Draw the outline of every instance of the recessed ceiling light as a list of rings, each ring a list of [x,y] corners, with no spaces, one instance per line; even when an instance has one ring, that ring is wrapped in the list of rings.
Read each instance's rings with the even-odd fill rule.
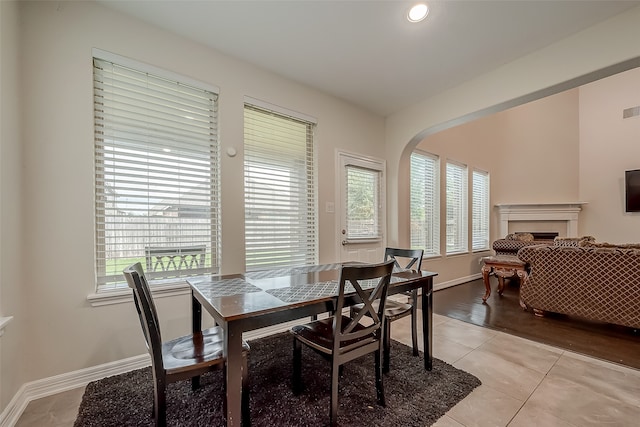
[[[407,18],[410,22],[414,23],[419,22],[425,19],[429,12],[429,7],[425,4],[417,4],[410,9],[408,13]]]

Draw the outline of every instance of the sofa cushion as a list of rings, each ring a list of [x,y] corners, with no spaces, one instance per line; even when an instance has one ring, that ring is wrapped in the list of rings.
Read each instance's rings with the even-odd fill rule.
[[[532,241],[534,240],[534,236],[530,233],[520,232],[522,233],[516,233],[508,234],[505,238],[506,240],[527,241]]]
[[[604,248],[633,249],[640,249],[640,243],[635,243],[615,244],[604,242],[587,241],[581,244],[582,247]]]
[[[584,246],[588,243],[595,242],[595,238],[592,236],[584,236],[580,237],[554,237],[554,246],[568,246],[577,247]]]

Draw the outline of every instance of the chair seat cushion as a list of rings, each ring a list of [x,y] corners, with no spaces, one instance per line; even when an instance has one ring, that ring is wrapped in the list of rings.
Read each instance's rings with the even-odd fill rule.
[[[389,321],[393,321],[406,316],[410,314],[412,309],[413,308],[411,304],[398,301],[390,299],[387,299],[385,309],[385,316]],[[363,304],[357,304],[352,307],[357,311],[363,307]],[[375,301],[372,305],[377,312],[379,302]]]
[[[322,319],[305,324],[292,327],[291,332],[295,337],[310,346],[324,353],[328,354],[332,354],[333,336],[333,318],[331,317],[326,319]],[[372,342],[374,338],[373,334],[368,334],[358,339],[347,341],[341,347],[351,349],[361,344],[363,345]],[[347,325],[352,320],[346,316],[342,316],[342,325]],[[353,332],[365,329],[364,325],[359,324],[354,327]]]
[[[183,367],[189,367],[201,363],[207,365],[213,365],[224,362],[223,349],[224,335],[224,331],[221,327],[217,326],[197,333],[180,337],[163,343],[162,348],[164,366],[167,371],[174,370],[178,370]],[[243,352],[249,352],[249,345],[243,340]]]
[[[388,320],[393,321],[400,318],[404,317],[410,314],[413,308],[412,304],[405,303],[398,301],[387,299],[385,309],[385,316]]]

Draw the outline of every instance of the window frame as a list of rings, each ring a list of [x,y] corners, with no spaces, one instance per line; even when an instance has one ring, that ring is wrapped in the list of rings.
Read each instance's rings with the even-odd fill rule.
[[[472,200],[471,229],[471,248],[472,252],[478,252],[490,250],[490,176],[489,172],[477,168],[473,168],[472,173],[472,187],[471,196]],[[477,245],[477,234],[481,234],[484,245]],[[479,193],[476,190],[476,183],[480,183],[483,187]],[[475,177],[483,177],[481,182]],[[477,197],[482,197],[482,200],[478,200]],[[477,212],[477,209],[481,209],[481,212]],[[476,231],[479,226],[480,230]]]
[[[245,224],[245,271],[266,270],[312,264],[317,264],[319,256],[318,216],[317,201],[317,152],[314,140],[314,134],[317,121],[312,117],[253,98],[245,96],[243,112],[245,118],[244,129],[244,198],[245,208],[244,212]],[[282,252],[280,257],[273,255],[268,257],[257,241],[260,236],[258,228],[257,214],[268,212],[265,203],[268,189],[258,187],[265,187],[265,178],[272,178],[274,183],[277,179],[276,175],[262,178],[256,173],[261,162],[265,171],[272,168],[274,173],[277,169],[284,173],[286,169],[291,171],[291,188],[295,188],[297,183],[301,183],[298,188],[303,189],[297,193],[300,198],[295,204],[299,209],[298,217],[288,217],[294,223],[305,226],[305,230],[298,234],[307,236],[305,240],[295,240],[295,233],[287,234],[291,245],[296,245],[304,251],[303,255],[296,258],[305,260],[298,263],[289,248],[281,246]],[[260,147],[261,141],[247,139],[248,132],[247,113],[250,109],[256,117],[263,112],[265,119],[272,117],[276,120],[286,120],[294,127],[305,126],[304,165],[300,165],[299,158],[292,157],[277,159],[268,152],[272,147]],[[273,140],[286,146],[295,147],[290,145],[294,140],[283,134],[271,133]],[[247,183],[251,179],[255,182],[254,190],[249,190]],[[266,227],[262,232],[267,233],[274,224],[265,223]],[[265,220],[273,221],[275,213],[271,213]],[[277,193],[283,196],[282,189],[272,189]],[[280,234],[279,239],[284,238],[285,234]],[[283,176],[283,182],[289,181]],[[256,243],[250,243],[253,239]]]
[[[454,255],[469,253],[469,217],[468,200],[469,196],[468,189],[468,178],[469,170],[468,166],[462,163],[451,160],[447,160],[445,167],[445,215],[444,220],[446,225],[445,232],[446,239],[445,246],[446,255]],[[452,177],[450,170],[458,170],[458,177],[459,185],[453,186],[457,183],[451,181]],[[450,245],[450,227],[455,226],[454,245]],[[456,199],[459,204],[453,206],[451,202],[452,196],[457,196]],[[458,224],[449,224],[451,216],[455,216],[455,222]],[[450,194],[450,190],[457,190],[458,194]],[[455,209],[457,212],[450,212],[450,209]]]
[[[181,273],[172,274],[172,278],[154,279],[154,272],[147,272],[153,290],[160,289],[166,294],[183,293],[188,287],[184,278],[194,275],[216,273],[220,271],[220,256],[221,234],[220,211],[220,165],[217,109],[219,89],[215,86],[205,83],[147,64],[98,49],[92,49],[92,57],[94,61],[114,64],[118,67],[126,68],[139,75],[145,74],[151,79],[164,80],[179,87],[212,95],[211,101],[213,108],[209,109],[206,117],[209,128],[206,145],[200,142],[201,155],[194,154],[201,164],[209,166],[206,180],[208,191],[200,192],[207,202],[207,213],[209,235],[203,240],[208,247],[206,254],[209,267],[199,266],[195,269],[192,265],[184,269],[179,267],[175,270]],[[98,180],[105,176],[103,155],[97,151],[109,146],[118,147],[122,142],[108,143],[104,137],[99,135],[102,128],[94,124],[96,135],[94,139],[95,151],[94,155],[95,199],[94,222],[95,240],[95,272],[96,276],[95,293],[88,297],[93,306],[121,302],[130,292],[124,278],[117,280],[117,272],[111,273],[107,271],[107,258],[100,255],[106,248],[100,249],[104,245],[105,227],[99,225],[101,216],[106,214],[104,203],[105,187]],[[100,92],[94,79],[94,107],[99,97],[95,94]],[[185,144],[189,148],[191,143],[186,143],[180,139],[170,143]],[[156,149],[170,145],[165,140],[163,145],[155,145]],[[116,161],[111,160],[113,169],[118,168]],[[147,254],[134,257],[144,260]],[[140,244],[152,246],[150,242]],[[99,120],[95,112],[94,120]],[[148,135],[139,137],[149,139]],[[92,73],[96,73],[94,64]],[[184,125],[177,125],[183,130]]]
[[[411,247],[424,249],[424,257],[436,257],[441,255],[441,247],[440,237],[441,231],[440,216],[440,201],[441,197],[440,178],[440,156],[420,150],[414,150],[410,157],[410,206],[409,211],[410,237]],[[432,171],[432,177],[417,176],[418,171],[414,169],[414,161],[429,162],[430,164],[422,168],[426,174],[430,168]],[[424,238],[415,236],[415,229],[420,227],[431,228],[432,231],[430,239],[426,237],[430,234],[424,232]],[[416,215],[415,209],[423,209],[425,212],[421,225],[414,224],[414,218]],[[416,193],[424,191],[423,205],[415,206],[418,196]],[[419,180],[423,190],[419,190],[413,186],[417,184]],[[427,218],[427,211],[431,209],[432,215],[430,219]],[[431,195],[431,203],[424,202],[430,199],[427,197]]]
[[[383,241],[384,235],[384,222],[385,217],[383,208],[385,195],[384,192],[384,166],[367,160],[362,159],[348,158],[342,169],[345,175],[344,180],[346,187],[344,205],[344,231],[344,241],[347,243],[375,243]],[[373,179],[372,183],[374,186],[373,202],[375,209],[373,216],[374,225],[372,233],[364,234],[352,232],[352,221],[356,220],[350,216],[349,191],[352,182],[349,178],[349,171],[358,171],[364,174],[368,173]]]

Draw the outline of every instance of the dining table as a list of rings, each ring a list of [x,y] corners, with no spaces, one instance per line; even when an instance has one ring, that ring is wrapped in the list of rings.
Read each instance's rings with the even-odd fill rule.
[[[344,263],[334,263],[248,272],[243,274],[194,276],[187,279],[192,294],[192,326],[194,333],[202,330],[202,307],[206,310],[217,324],[224,329],[224,352],[226,359],[226,382],[225,413],[227,426],[241,426],[242,366],[243,333],[295,320],[335,311],[341,267]],[[424,365],[425,370],[432,370],[432,297],[434,272],[395,269],[391,277],[388,296],[417,289],[421,289]],[[357,304],[361,301],[353,289],[346,289],[345,305]],[[376,283],[370,283],[372,289]]]

